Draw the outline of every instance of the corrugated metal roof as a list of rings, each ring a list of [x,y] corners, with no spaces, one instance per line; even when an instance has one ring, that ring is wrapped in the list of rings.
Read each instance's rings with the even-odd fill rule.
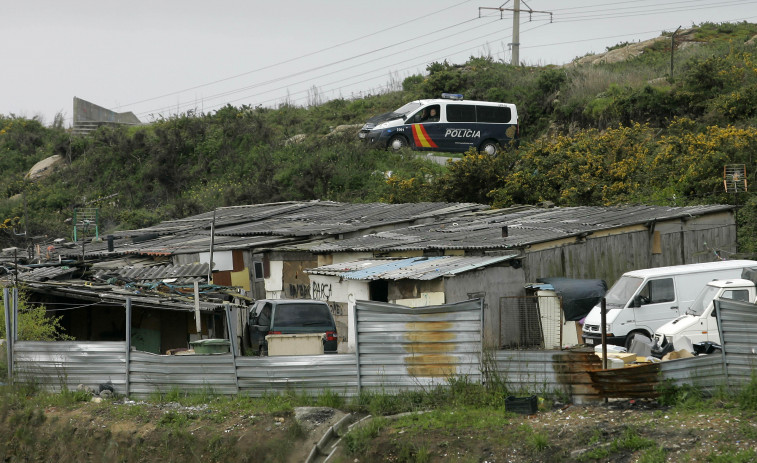
[[[472,203],[419,203],[397,204],[371,203],[340,203],[328,201],[307,201],[264,204],[221,208],[215,210],[215,250],[245,249],[256,247],[288,244],[303,240],[326,236],[335,236],[394,225],[410,224],[418,221],[485,210],[490,206]],[[213,211],[182,219],[166,221],[151,227],[114,233],[114,252],[108,253],[106,240],[85,243],[84,250],[87,257],[108,257],[131,254],[154,255],[167,255],[203,252],[210,247],[210,228],[213,217]],[[82,250],[81,245],[62,247],[58,250],[63,256],[81,256]]]
[[[46,267],[36,268],[30,271],[19,271],[18,278],[19,281],[30,282],[34,281],[37,282],[52,280],[65,275],[70,275],[77,269],[64,266],[58,266],[54,267]]]
[[[498,263],[514,258],[518,254],[512,254],[503,256],[454,256],[416,257],[396,260],[384,259],[364,260],[338,264],[334,264],[306,270],[309,274],[337,276],[345,279],[360,280],[376,280],[380,279],[389,280],[411,279],[416,280],[430,280],[446,276],[450,276]]]
[[[101,270],[95,273],[95,277],[103,281],[116,277],[132,281],[145,282],[157,282],[169,279],[176,279],[175,284],[190,284],[196,282],[203,282],[207,280],[208,268],[208,263],[192,263],[184,265],[168,265],[125,267],[117,270]]]
[[[675,207],[657,206],[573,207],[547,209],[533,208],[524,210],[486,211],[437,221],[431,224],[418,225],[325,243],[319,243],[311,248],[312,252],[377,251],[395,251],[463,249],[502,249],[520,247],[608,229],[667,220],[694,217],[701,215],[732,210],[734,206],[724,205]],[[506,237],[502,231],[507,226]]]

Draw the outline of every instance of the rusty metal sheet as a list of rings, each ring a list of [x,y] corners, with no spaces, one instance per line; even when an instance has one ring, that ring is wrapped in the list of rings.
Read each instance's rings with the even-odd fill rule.
[[[657,388],[659,381],[659,374],[660,368],[659,364],[646,364],[624,368],[589,371],[594,385],[598,390],[600,396],[607,398],[656,398],[659,394]]]
[[[424,388],[431,385],[445,384],[452,377],[465,375],[474,382],[480,381],[482,308],[479,299],[453,304],[420,308],[411,308],[392,304],[358,300],[356,307],[358,387],[386,391],[393,391]]]

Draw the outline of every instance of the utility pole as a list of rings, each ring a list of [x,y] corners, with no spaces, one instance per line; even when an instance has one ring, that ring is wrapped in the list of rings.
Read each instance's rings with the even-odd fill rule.
[[[523,0],[523,4],[529,9],[523,11],[520,6],[521,0],[513,0],[514,2],[513,8],[505,8],[503,7],[509,3],[509,0],[499,7],[479,7],[479,19],[481,16],[481,10],[496,10],[500,11],[500,19],[503,19],[503,11],[513,11],[513,23],[512,44],[511,42],[512,51],[511,64],[514,66],[520,66],[519,54],[520,38],[519,40],[520,30],[520,12],[525,11],[529,13],[529,21],[531,20],[534,13],[550,14],[550,24],[552,21],[552,12],[534,10]]]
[[[674,69],[674,63],[673,59],[674,59],[675,38],[677,34],[680,31],[681,27],[680,25],[672,35],[671,38],[671,46],[670,67],[670,79],[671,83],[673,81]]]

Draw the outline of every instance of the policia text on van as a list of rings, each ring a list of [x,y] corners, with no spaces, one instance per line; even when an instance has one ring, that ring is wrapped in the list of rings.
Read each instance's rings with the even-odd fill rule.
[[[516,108],[514,104],[465,100],[458,94],[443,94],[441,99],[418,100],[408,103],[392,112],[372,117],[360,130],[359,137],[368,143],[395,150],[407,147],[417,150],[452,152],[464,152],[473,147],[482,152],[493,155],[517,140],[518,128]]]

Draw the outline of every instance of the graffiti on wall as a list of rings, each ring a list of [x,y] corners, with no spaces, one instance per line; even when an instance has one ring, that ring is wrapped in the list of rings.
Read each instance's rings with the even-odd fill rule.
[[[310,299],[310,285],[296,284],[288,284],[288,298]]]
[[[316,300],[329,301],[332,295],[332,285],[324,283],[314,283],[311,288],[312,298]]]

